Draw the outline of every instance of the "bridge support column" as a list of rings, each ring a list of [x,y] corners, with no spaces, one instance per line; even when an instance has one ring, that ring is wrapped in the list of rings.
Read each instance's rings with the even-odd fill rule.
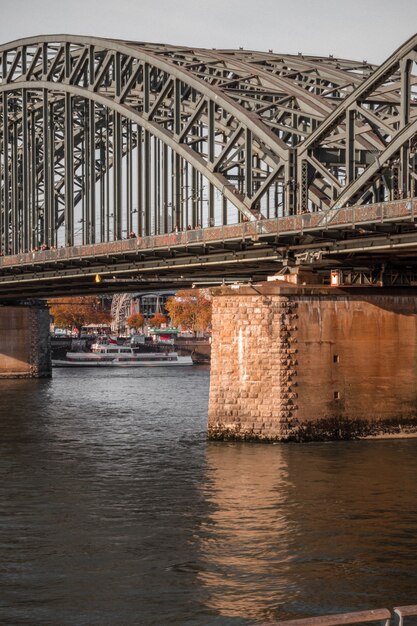
[[[42,305],[23,305],[21,306],[0,306],[0,378],[28,378],[51,377],[50,334],[49,330],[50,320],[48,308]]]
[[[410,291],[373,288],[346,291],[324,287],[300,286],[270,282],[254,286],[241,286],[235,289],[224,287],[213,290],[213,332],[209,412],[209,438],[224,440],[287,441],[307,441],[389,436],[417,435],[417,295]]]

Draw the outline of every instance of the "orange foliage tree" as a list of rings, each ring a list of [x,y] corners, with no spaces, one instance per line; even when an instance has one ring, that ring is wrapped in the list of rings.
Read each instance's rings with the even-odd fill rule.
[[[80,296],[76,297],[68,297],[49,300],[50,313],[53,318],[55,326],[63,328],[77,328],[79,333],[82,326],[90,324],[103,324],[110,323],[111,319],[110,313],[104,309],[101,299],[95,296]]]
[[[206,291],[202,290],[179,290],[175,296],[168,299],[165,306],[172,321],[175,326],[180,326],[195,333],[198,331],[206,331],[211,323],[212,309],[212,304]]]
[[[140,313],[134,313],[128,317],[127,322],[128,326],[136,331],[143,327],[144,323],[144,316]]]
[[[159,313],[155,313],[153,317],[149,319],[149,323],[151,327],[159,328],[163,325],[161,324],[166,324],[167,319],[166,318],[163,314]]]

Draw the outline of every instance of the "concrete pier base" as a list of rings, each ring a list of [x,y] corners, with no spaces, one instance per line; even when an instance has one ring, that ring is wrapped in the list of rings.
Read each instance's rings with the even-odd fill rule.
[[[209,437],[213,439],[268,441],[303,441],[417,435],[417,292],[379,288],[346,290],[269,282],[254,286],[241,286],[235,289],[224,287],[213,290],[213,329],[209,415]]]
[[[0,378],[29,378],[50,377],[52,370],[51,366],[50,337],[49,329],[50,323],[49,311],[47,307],[40,305],[0,306]]]

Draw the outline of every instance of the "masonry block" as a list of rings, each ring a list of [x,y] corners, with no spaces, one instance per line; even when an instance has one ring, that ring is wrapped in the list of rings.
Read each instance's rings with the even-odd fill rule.
[[[31,305],[29,306],[0,306],[0,378],[28,378],[51,377],[51,363],[50,338],[50,320],[48,308],[42,305]]]
[[[213,289],[213,328],[209,414],[209,438],[266,441],[303,441],[417,435],[417,294],[414,290],[373,288],[347,290],[308,286],[263,283],[253,288],[245,285],[236,290],[225,287]],[[224,319],[225,310],[233,313]]]

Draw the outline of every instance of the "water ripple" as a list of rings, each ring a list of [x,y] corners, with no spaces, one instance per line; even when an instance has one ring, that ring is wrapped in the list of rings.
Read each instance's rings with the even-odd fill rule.
[[[43,626],[122,625],[239,626],[322,613],[415,603],[417,535],[417,440],[408,440],[300,445],[264,445],[207,443],[206,436],[208,372],[205,368],[190,368],[187,372],[170,370],[121,372],[76,370],[58,370],[52,381],[0,381],[0,586],[0,624]]]

